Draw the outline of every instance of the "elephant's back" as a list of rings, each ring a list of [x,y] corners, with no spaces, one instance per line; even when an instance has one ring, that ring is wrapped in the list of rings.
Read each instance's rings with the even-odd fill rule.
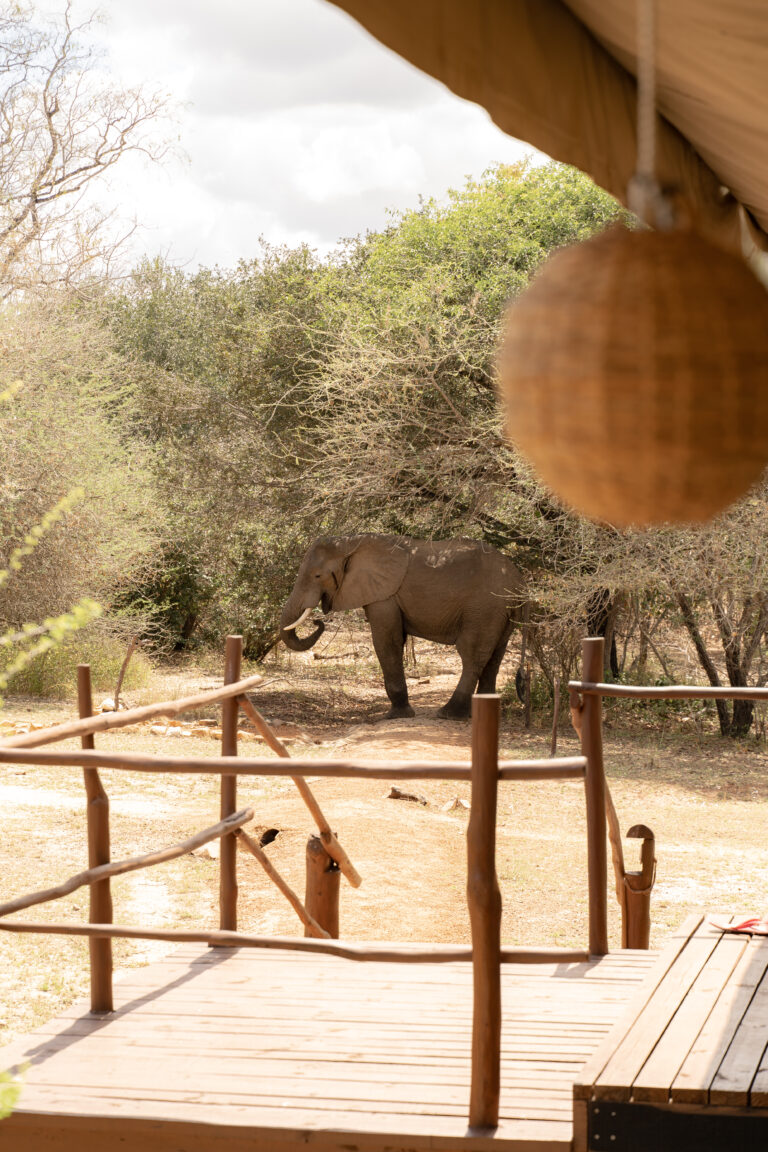
[[[411,549],[414,557],[433,573],[436,580],[441,577],[448,583],[466,580],[475,580],[485,587],[490,587],[497,594],[503,590],[515,593],[522,588],[522,576],[514,561],[487,543],[470,539],[458,538],[444,541],[429,541],[419,542],[417,547]]]

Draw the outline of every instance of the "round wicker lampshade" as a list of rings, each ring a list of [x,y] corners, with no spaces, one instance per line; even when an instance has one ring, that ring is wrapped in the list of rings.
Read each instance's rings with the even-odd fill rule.
[[[703,521],[726,507],[758,480],[768,461],[768,295],[743,262],[692,233],[637,231],[616,228],[555,254],[510,309],[499,362],[499,380],[508,437],[532,463],[543,480],[569,505],[591,517],[620,526]]]

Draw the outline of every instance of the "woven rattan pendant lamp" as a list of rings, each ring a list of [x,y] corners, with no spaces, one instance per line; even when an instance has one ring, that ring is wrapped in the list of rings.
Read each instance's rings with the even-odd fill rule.
[[[577,511],[619,526],[703,521],[720,512],[759,479],[768,462],[768,294],[743,261],[714,246],[693,232],[675,226],[670,205],[654,180],[653,0],[639,0],[638,173],[630,190],[630,207],[655,229],[618,227],[554,254],[509,311],[499,362],[499,382],[508,436],[555,494]]]

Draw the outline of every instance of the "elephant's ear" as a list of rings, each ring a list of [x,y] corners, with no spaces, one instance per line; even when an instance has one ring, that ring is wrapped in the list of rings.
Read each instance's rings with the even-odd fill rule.
[[[408,549],[394,537],[363,537],[347,558],[341,583],[333,601],[333,610],[356,608],[391,597],[396,593],[405,575],[410,555]]]

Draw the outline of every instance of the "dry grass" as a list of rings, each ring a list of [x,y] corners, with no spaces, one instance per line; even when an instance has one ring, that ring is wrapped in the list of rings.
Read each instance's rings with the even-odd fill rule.
[[[612,704],[607,712],[606,766],[623,829],[642,821],[656,831],[659,866],[653,905],[653,945],[695,908],[760,911],[766,906],[768,786],[764,745],[727,742],[678,711],[631,711]],[[427,806],[386,799],[387,783],[316,779],[313,788],[365,881],[357,892],[342,884],[342,932],[356,939],[467,940],[464,846],[466,812],[441,810],[456,796],[468,797],[468,787],[449,782],[415,785],[430,801]],[[314,661],[309,654],[271,660],[257,703],[268,716],[302,724],[311,742],[294,746],[295,755],[460,758],[468,756],[469,725],[435,720],[435,710],[449,696],[456,673],[453,651],[420,644],[410,690],[418,715],[411,721],[380,722],[387,707],[377,666],[358,640],[361,657]],[[508,943],[582,944],[586,936],[586,892],[583,792],[579,784],[502,785],[499,810],[498,868],[504,900],[503,936]],[[0,900],[51,884],[86,866],[83,784],[78,770],[1,766],[0,799],[3,803]],[[175,842],[218,819],[217,782],[206,778],[104,772],[112,809],[113,856],[131,855]],[[0,934],[0,1042],[54,1014],[87,990],[87,944],[74,939]],[[218,871],[215,860],[186,856],[165,866],[118,879],[113,884],[116,921],[156,926],[217,926]],[[304,847],[312,824],[288,779],[241,780],[240,800],[256,806],[256,824],[281,830],[268,855],[300,894],[304,889]],[[240,927],[258,932],[294,933],[300,930],[293,913],[250,856],[240,855]],[[515,709],[504,721],[502,749],[504,756],[539,756],[548,753],[549,719],[527,734]],[[100,736],[102,748],[180,753],[180,741],[140,732]],[[207,672],[181,667],[158,678],[151,696],[179,696],[213,681]],[[168,950],[163,943],[115,941],[116,964],[123,969],[142,964]],[[65,901],[23,915],[43,920],[86,919],[88,896],[83,889]],[[4,716],[50,721],[72,714],[66,709],[11,699]],[[339,634],[323,655],[350,651],[350,636]],[[558,752],[576,752],[576,738],[563,726]],[[197,754],[218,752],[214,740],[184,743]],[[618,915],[611,899],[611,942],[618,944]]]

